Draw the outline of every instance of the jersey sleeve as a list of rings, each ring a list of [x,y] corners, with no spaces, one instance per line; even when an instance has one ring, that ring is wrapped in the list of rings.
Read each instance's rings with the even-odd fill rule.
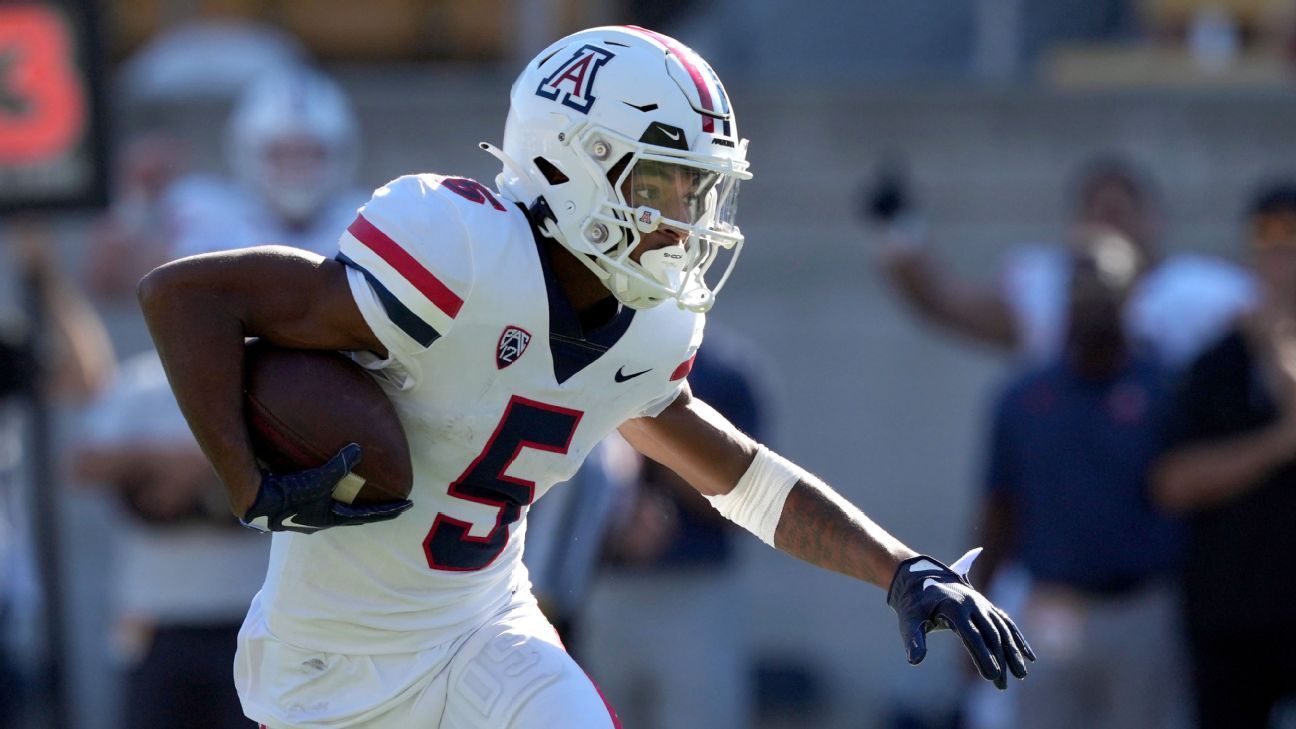
[[[472,243],[454,205],[439,193],[439,179],[430,175],[401,177],[378,190],[340,237],[337,259],[348,267],[348,278],[353,296],[368,325],[392,358],[405,366],[407,371],[416,372],[415,358],[451,332],[473,284]]]
[[[638,413],[638,417],[656,417],[677,399],[687,386],[687,379],[693,367],[699,349],[702,343],[705,323],[705,315],[693,315],[688,347],[677,365],[673,367],[668,380],[668,389],[660,396],[646,403]]]

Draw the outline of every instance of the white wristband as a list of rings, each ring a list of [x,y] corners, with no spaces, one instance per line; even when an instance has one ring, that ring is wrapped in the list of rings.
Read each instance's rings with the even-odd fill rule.
[[[761,445],[754,459],[735,487],[728,494],[705,497],[726,518],[751,532],[770,546],[774,546],[774,536],[788,494],[794,485],[800,480],[802,472],[796,465]]]

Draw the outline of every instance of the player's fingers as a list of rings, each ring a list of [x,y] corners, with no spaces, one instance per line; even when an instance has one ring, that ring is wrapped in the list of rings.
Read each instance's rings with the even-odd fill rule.
[[[393,519],[413,506],[413,502],[409,500],[401,500],[360,506],[345,504],[341,502],[334,502],[331,507],[334,514],[341,519],[341,524],[347,525],[377,522]]]
[[[362,448],[352,441],[342,448],[327,465],[330,470],[330,476],[340,470],[336,480],[340,480],[354,469],[362,459]]]
[[[966,615],[949,615],[946,619],[962,641],[966,649],[971,656],[981,676],[986,679],[997,682],[1002,674],[1002,670],[991,653],[981,633]]]
[[[989,618],[997,628],[1000,635],[1003,647],[1003,652],[1008,670],[1018,679],[1025,678],[1028,672],[1024,656],[1009,627],[1007,618],[996,608],[989,611]]]
[[[974,606],[971,612],[971,621],[981,636],[997,666],[997,675],[993,680],[996,687],[1002,690],[1007,689],[1007,672],[1005,668],[1008,662],[1004,654],[1005,652],[1003,642],[1006,636],[1001,636],[998,627],[986,613]]]
[[[320,498],[326,494],[331,494],[334,488],[361,460],[361,449],[359,445],[354,443],[349,443],[341,449],[326,463],[310,472],[312,483],[309,488],[303,490],[302,496],[310,498]]]
[[[998,611],[999,616],[1007,626],[1011,634],[1013,642],[1018,646],[1025,657],[1033,662],[1037,660],[1036,655],[1012,619],[1005,613],[1001,610]]]
[[[928,628],[924,621],[911,621],[907,624],[901,624],[901,637],[905,644],[906,658],[911,665],[917,665],[924,659],[927,651],[925,633]]]

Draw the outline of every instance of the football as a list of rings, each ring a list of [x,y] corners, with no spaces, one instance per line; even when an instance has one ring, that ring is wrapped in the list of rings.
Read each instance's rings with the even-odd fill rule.
[[[283,348],[256,339],[247,345],[245,353],[244,393],[245,419],[257,458],[272,472],[289,472],[321,466],[351,441],[362,447],[361,464],[332,492],[335,500],[362,505],[408,498],[412,485],[412,469],[408,443],[394,407],[377,382],[360,366],[339,352]]]

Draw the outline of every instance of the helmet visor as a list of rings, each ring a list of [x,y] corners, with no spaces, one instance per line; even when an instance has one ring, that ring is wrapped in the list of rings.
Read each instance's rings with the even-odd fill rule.
[[[627,177],[626,200],[632,208],[652,208],[659,212],[664,224],[688,229],[701,228],[727,232],[734,229],[738,181],[737,177],[683,163],[650,158],[637,160]]]

